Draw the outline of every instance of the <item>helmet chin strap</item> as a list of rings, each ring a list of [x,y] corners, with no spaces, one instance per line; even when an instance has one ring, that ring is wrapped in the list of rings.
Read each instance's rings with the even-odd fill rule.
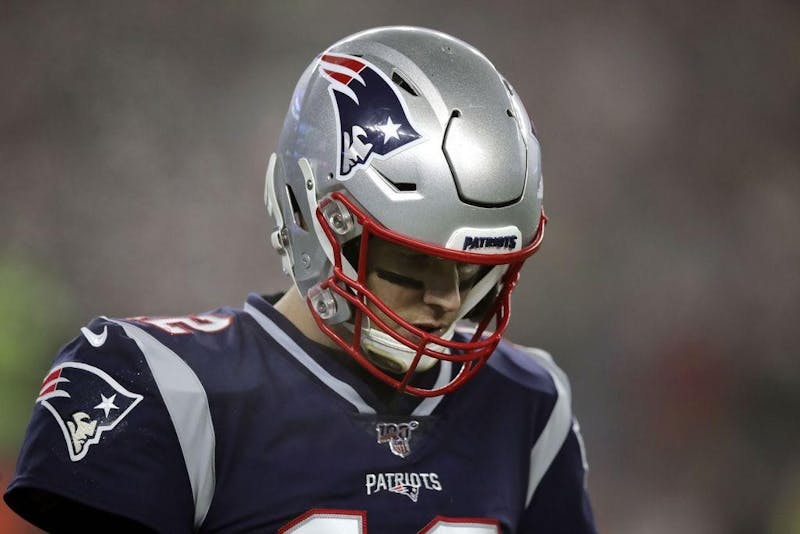
[[[361,345],[371,356],[376,354],[377,358],[371,358],[376,365],[397,374],[407,372],[415,358],[416,352],[379,329],[370,327],[362,328]],[[438,360],[429,356],[422,355],[417,364],[415,371],[420,372],[427,371],[435,365]],[[434,344],[430,344],[431,348],[440,352],[450,352],[447,348]],[[452,330],[448,330],[452,338]],[[388,360],[387,363],[381,360]]]

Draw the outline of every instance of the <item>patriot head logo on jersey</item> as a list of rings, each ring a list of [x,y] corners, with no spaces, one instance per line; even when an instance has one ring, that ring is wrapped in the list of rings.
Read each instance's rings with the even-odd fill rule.
[[[319,66],[322,75],[331,82],[329,92],[336,109],[339,138],[338,142],[339,152],[337,176],[341,180],[347,180],[358,167],[368,165],[372,157],[385,158],[423,138],[412,124],[406,104],[390,79],[376,67],[362,59],[354,56],[327,53],[321,56]]]
[[[93,366],[78,362],[65,362],[54,368],[44,379],[37,401],[52,413],[61,429],[65,439],[70,458],[73,462],[78,461],[85,457],[91,445],[99,442],[101,436],[104,432],[112,429],[143,399],[142,395],[130,392],[105,372]]]

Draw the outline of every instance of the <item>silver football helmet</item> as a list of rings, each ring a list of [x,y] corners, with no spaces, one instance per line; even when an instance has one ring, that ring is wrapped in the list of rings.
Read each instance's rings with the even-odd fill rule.
[[[443,33],[415,27],[386,27],[361,32],[339,41],[313,60],[301,77],[294,92],[276,152],[269,158],[264,201],[276,224],[269,238],[320,328],[370,372],[396,389],[428,397],[451,391],[473,376],[491,354],[509,322],[509,297],[523,262],[539,248],[546,220],[542,210],[543,189],[539,145],[524,106],[512,88],[482,53],[464,42]],[[468,317],[479,324],[466,338],[454,336],[455,320],[444,332],[432,333],[415,327],[384,304],[365,284],[370,238],[379,238],[437,258],[482,266],[480,277],[463,299],[456,319]],[[441,360],[459,363],[461,369],[449,383],[428,390],[410,385],[412,374],[430,367]],[[493,333],[486,330],[494,319]]]

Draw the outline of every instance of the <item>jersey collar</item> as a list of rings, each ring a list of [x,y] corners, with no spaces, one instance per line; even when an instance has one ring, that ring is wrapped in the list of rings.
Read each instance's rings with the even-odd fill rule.
[[[345,354],[336,352],[308,339],[285,317],[275,309],[265,297],[257,294],[250,294],[245,302],[244,311],[252,317],[264,332],[282,346],[288,354],[315,376],[320,382],[349,403],[361,414],[408,415],[419,417],[430,415],[442,401],[443,396],[422,399],[412,396],[401,394],[394,395],[388,403],[379,396],[374,389],[374,378],[357,366],[349,365]],[[444,361],[419,377],[428,386],[435,383],[435,387],[441,387],[450,381],[452,373],[452,362]]]

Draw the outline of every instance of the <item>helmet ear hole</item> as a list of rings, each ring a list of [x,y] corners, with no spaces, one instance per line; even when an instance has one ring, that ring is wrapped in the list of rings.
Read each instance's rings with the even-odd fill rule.
[[[394,69],[391,79],[397,85],[413,96],[419,96],[419,91],[411,83],[405,75],[398,69]]]

